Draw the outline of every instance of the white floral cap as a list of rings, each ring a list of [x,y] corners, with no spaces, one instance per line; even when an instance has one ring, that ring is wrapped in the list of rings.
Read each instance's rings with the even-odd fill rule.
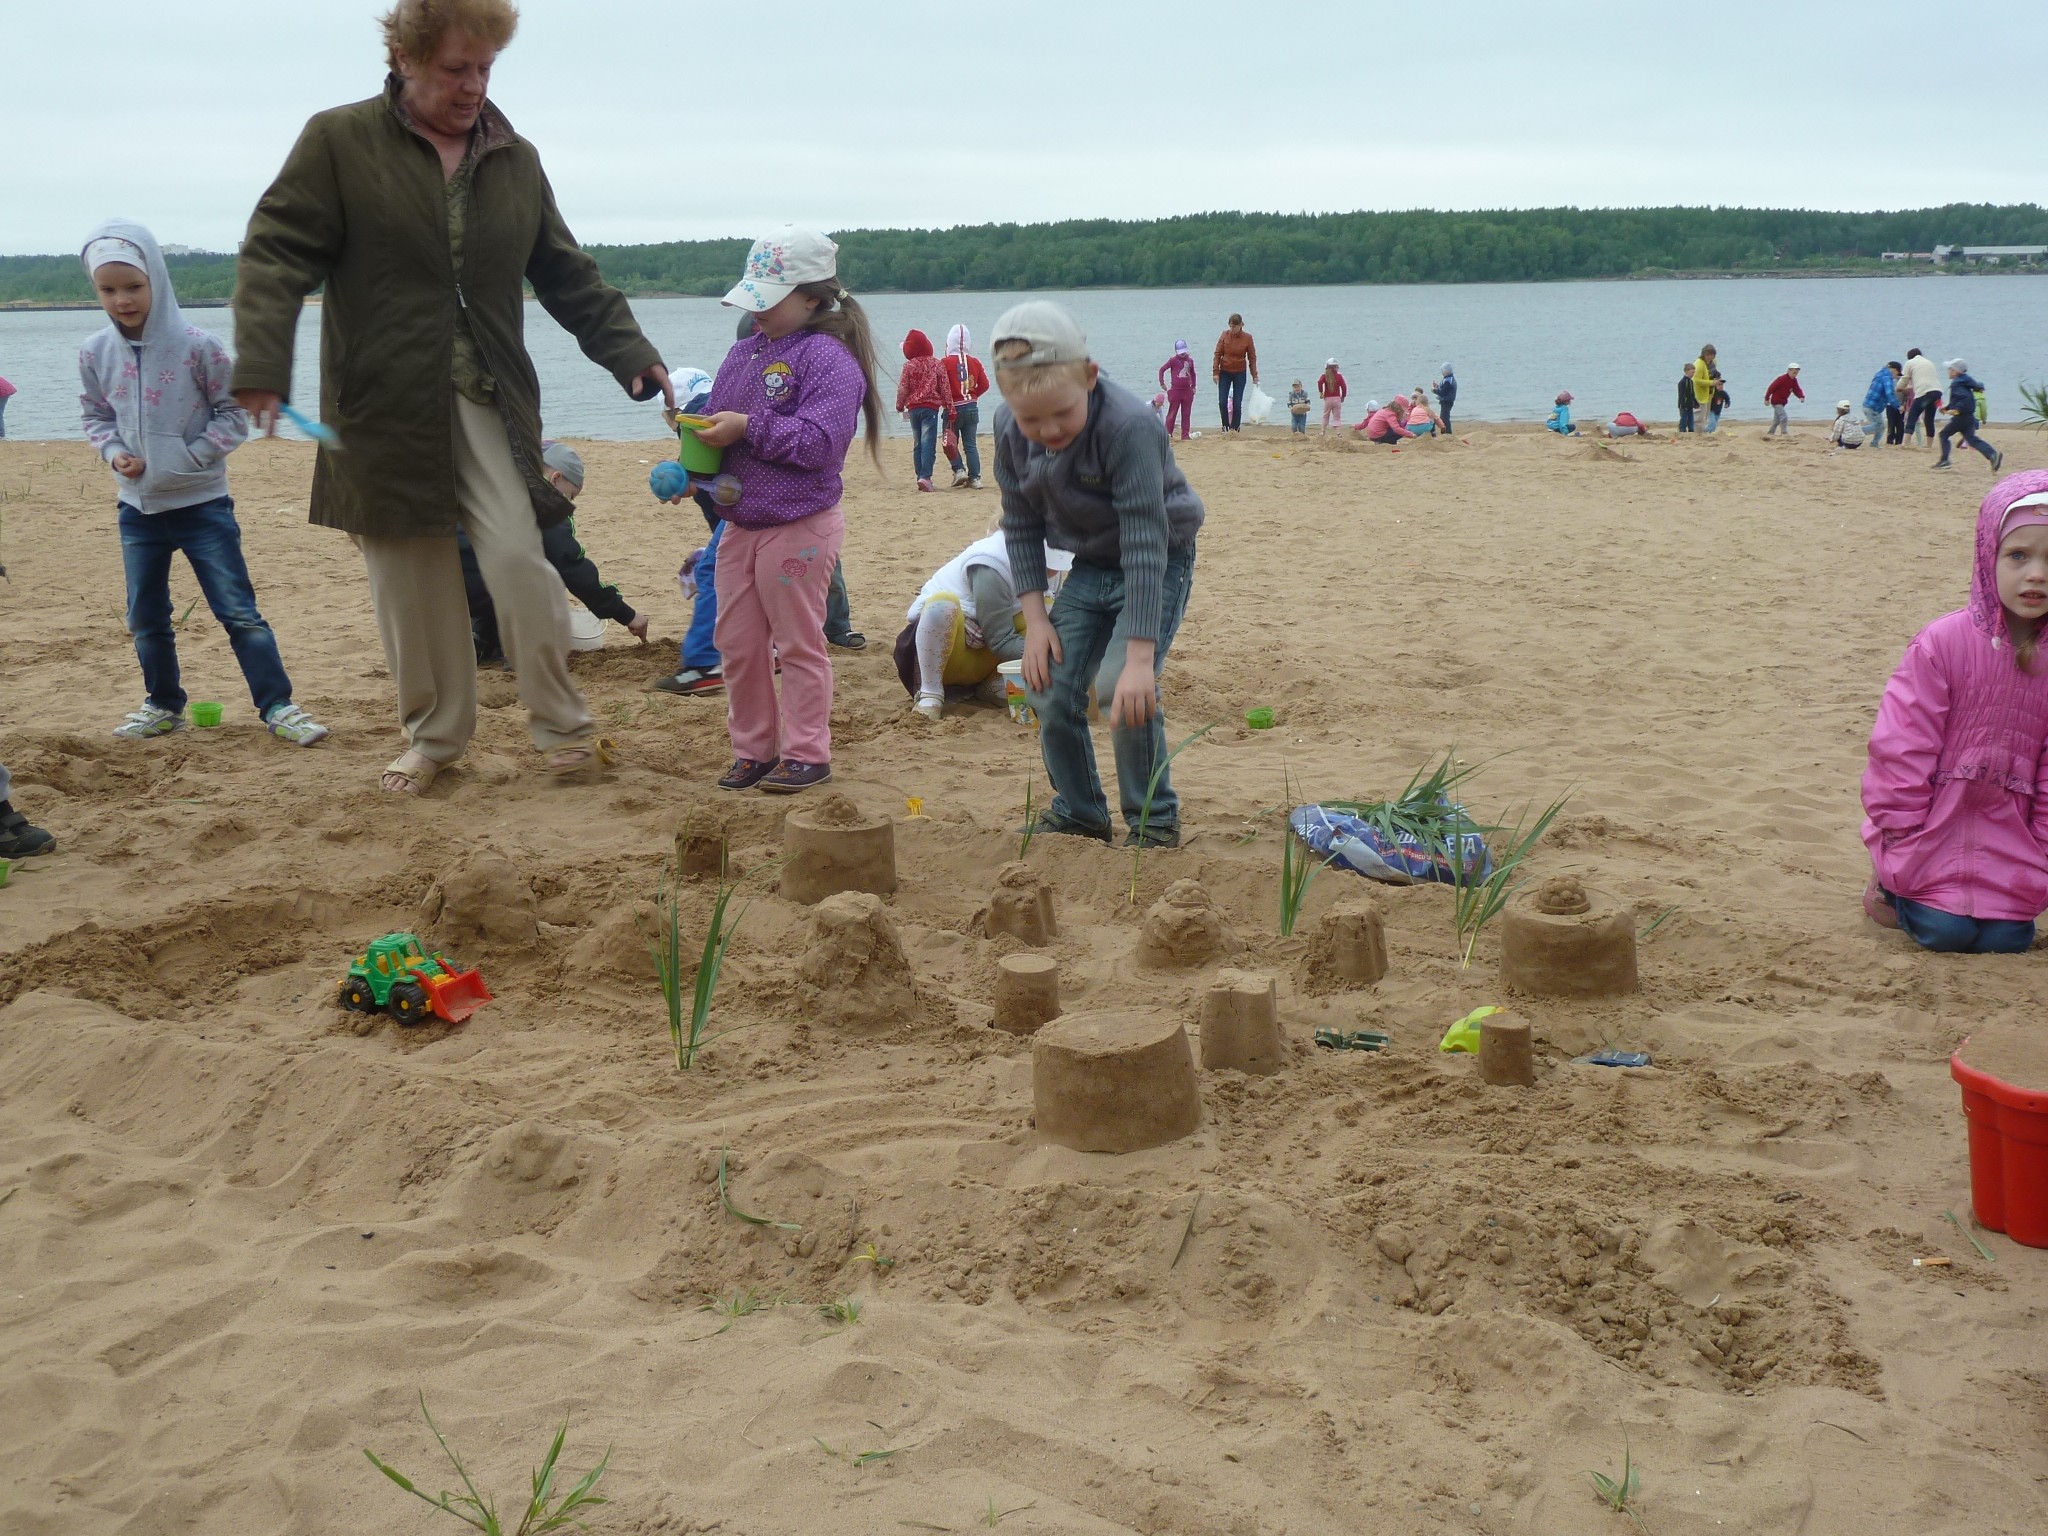
[[[837,245],[821,232],[788,224],[756,241],[747,255],[742,280],[723,298],[723,304],[760,314],[774,307],[801,283],[836,280]]]

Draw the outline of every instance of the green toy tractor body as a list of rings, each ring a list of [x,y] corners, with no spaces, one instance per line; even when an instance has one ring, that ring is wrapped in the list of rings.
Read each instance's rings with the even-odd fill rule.
[[[374,940],[352,965],[338,996],[342,1008],[357,1012],[385,1011],[402,1024],[411,1025],[432,1014],[452,1023],[460,1023],[493,998],[477,970],[462,970],[438,952],[426,952],[415,935],[399,931]]]

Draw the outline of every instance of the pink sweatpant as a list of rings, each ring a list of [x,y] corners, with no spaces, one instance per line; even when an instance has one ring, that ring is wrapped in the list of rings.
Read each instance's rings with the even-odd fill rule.
[[[1184,440],[1189,436],[1192,405],[1195,397],[1192,387],[1184,393],[1169,392],[1167,414],[1165,420],[1167,434],[1170,438],[1174,435],[1176,420],[1178,424],[1180,437]]]
[[[718,552],[716,583],[718,609],[713,640],[721,656],[729,709],[729,732],[735,757],[765,762],[784,757],[807,763],[829,763],[833,675],[822,627],[828,589],[844,536],[843,513],[837,506],[799,520],[760,529],[728,525]],[[783,687],[779,706],[775,686],[774,661],[779,652]]]
[[[1326,428],[1335,425],[1341,426],[1344,406],[1342,397],[1328,397],[1323,401],[1322,424]]]

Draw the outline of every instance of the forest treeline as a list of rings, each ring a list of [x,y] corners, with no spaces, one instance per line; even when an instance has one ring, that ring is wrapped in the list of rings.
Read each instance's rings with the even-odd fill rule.
[[[2048,244],[2048,212],[2038,205],[1957,205],[1919,210],[1859,213],[1729,208],[1558,209],[1322,214],[1213,213],[1150,221],[1080,220],[1038,224],[992,224],[937,230],[855,230],[839,233],[842,280],[855,291],[919,292],[1103,287],[1212,287],[1528,281],[1861,268],[1888,251],[1930,251],[1934,245]],[[733,239],[589,247],[608,279],[630,294],[720,294],[734,281],[749,241]],[[87,301],[90,289],[75,257],[0,257],[0,303]],[[231,296],[234,260],[221,254],[168,257],[181,298],[197,301]]]

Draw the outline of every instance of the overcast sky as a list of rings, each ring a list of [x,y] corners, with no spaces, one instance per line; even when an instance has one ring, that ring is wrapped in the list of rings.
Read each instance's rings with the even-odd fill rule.
[[[1361,5],[1340,0],[1041,0],[1004,4],[908,1],[813,7],[608,0],[526,0],[519,36],[501,57],[490,94],[540,151],[571,227],[588,243],[748,235],[789,218],[833,229],[1101,217],[1139,218],[1218,209],[1313,210],[1715,203],[1860,209],[2042,198],[2038,71],[2048,51],[2048,6],[2032,0],[1833,4],[1804,0],[1549,5],[1530,0]],[[184,0],[0,1],[0,254],[74,252],[91,225],[112,214],[142,219],[166,242],[229,250],[306,116],[375,93],[384,75],[375,0],[239,5]]]

